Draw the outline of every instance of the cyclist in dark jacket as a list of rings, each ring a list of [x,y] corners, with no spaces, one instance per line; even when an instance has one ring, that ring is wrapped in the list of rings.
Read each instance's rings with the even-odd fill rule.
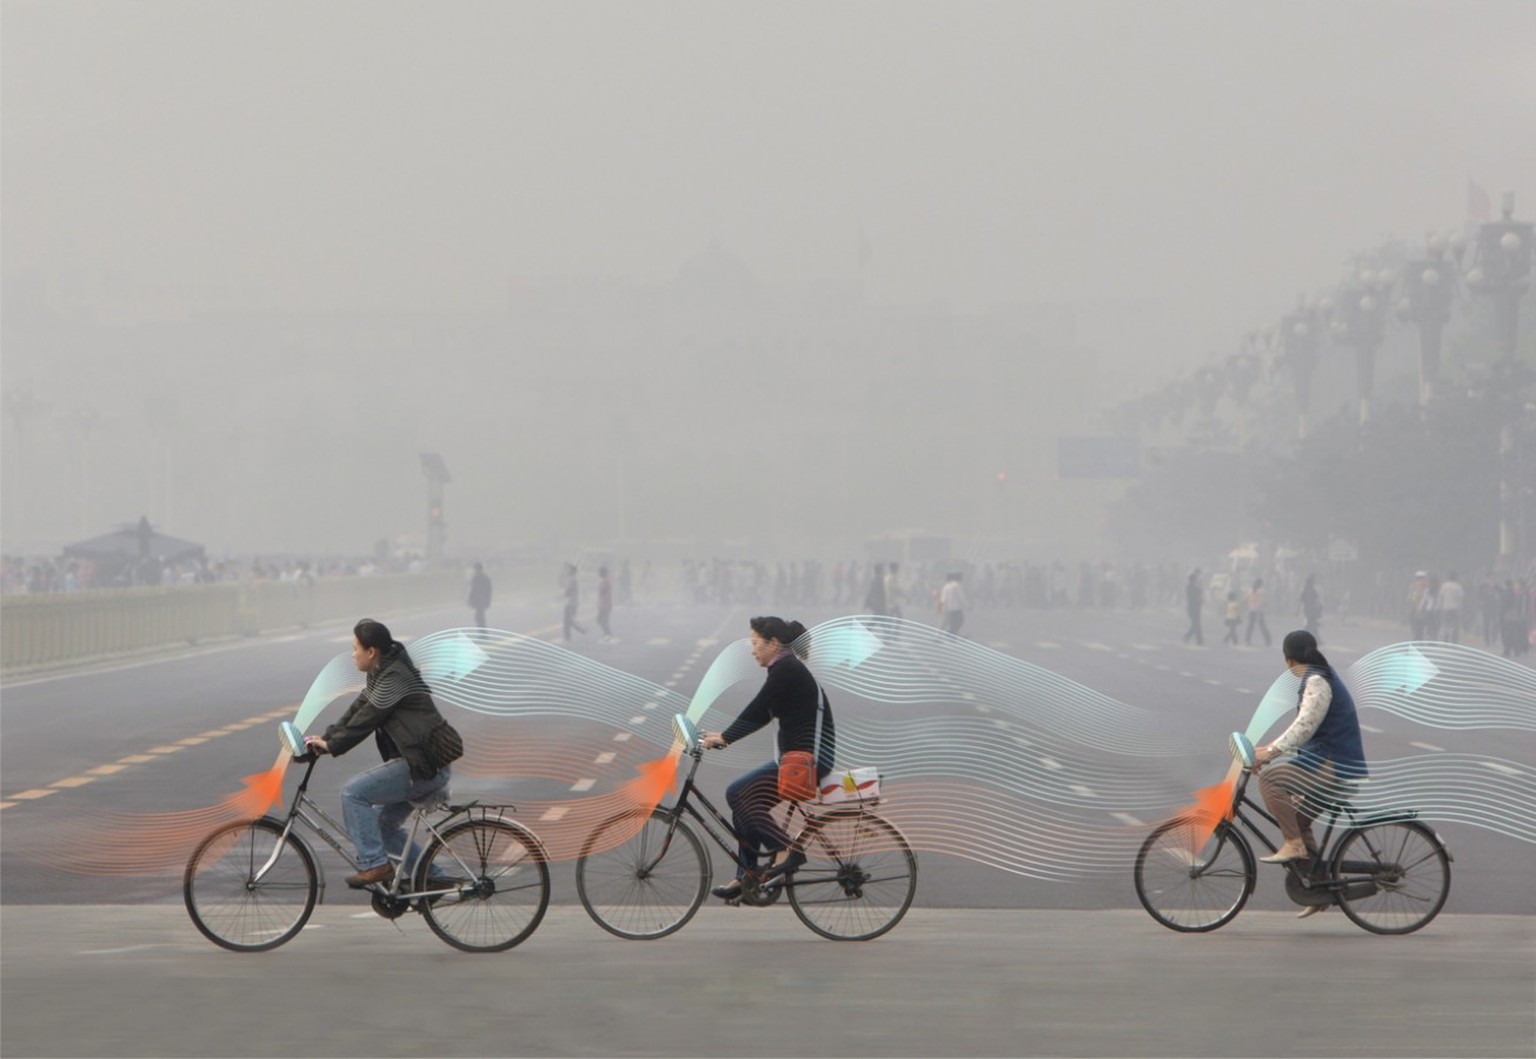
[[[449,763],[462,753],[462,740],[436,707],[427,684],[403,647],[380,622],[363,618],[354,628],[353,662],[366,676],[365,688],[338,722],[328,727],[322,736],[309,736],[305,742],[316,751],[340,756],[372,733],[384,763],[353,777],[342,787],[343,821],[357,849],[359,871],[345,880],[354,889],[389,880],[393,872],[389,856],[402,854],[405,838],[403,824],[411,810],[411,802],[423,800],[447,787],[450,776]],[[412,848],[408,860],[413,861],[418,851]]]
[[[777,744],[780,755],[790,751],[806,751],[815,755],[818,779],[831,772],[835,759],[835,731],[830,706],[814,677],[795,652],[807,650],[804,625],[769,616],[750,620],[752,657],[769,672],[761,690],[724,732],[705,732],[701,739],[702,746],[722,748],[764,727],[775,718],[779,721]],[[791,840],[770,812],[781,801],[778,791],[779,763],[774,760],[735,780],[725,794],[733,813],[733,826],[740,839],[737,877],[711,891],[717,896],[730,901],[742,895],[744,873],[758,866],[760,848],[776,856],[768,875],[787,874],[805,862],[804,854],[790,850]]]

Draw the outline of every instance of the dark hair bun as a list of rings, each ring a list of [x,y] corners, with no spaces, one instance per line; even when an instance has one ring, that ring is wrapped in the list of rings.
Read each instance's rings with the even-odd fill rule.
[[[749,627],[765,640],[775,640],[787,647],[806,633],[805,625],[797,621],[788,621],[776,616],[760,616],[750,619]]]

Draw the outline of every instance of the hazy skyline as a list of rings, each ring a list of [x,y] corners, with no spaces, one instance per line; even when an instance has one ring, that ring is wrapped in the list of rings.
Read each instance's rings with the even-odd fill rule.
[[[717,243],[767,284],[850,283],[868,306],[938,306],[966,313],[1056,305],[1073,314],[1072,344],[1096,351],[1107,403],[1237,348],[1245,331],[1274,322],[1297,295],[1336,282],[1349,256],[1393,234],[1411,239],[1465,222],[1469,179],[1493,198],[1514,190],[1519,217],[1536,214],[1536,5],[1521,2],[912,4],[86,3],[4,1],[0,54],[3,82],[3,264],[8,301],[84,291],[68,307],[85,321],[126,287],[150,323],[235,311],[246,319],[289,313],[506,313],[513,290],[546,277],[590,277],[639,286],[669,283],[683,262]],[[136,410],[171,399],[207,419],[241,377],[278,369],[307,412],[247,400],[217,425],[248,445],[306,415],[363,421],[381,401],[357,358],[290,355],[273,370],[257,345],[160,360],[142,333],[132,340],[133,378],[112,383],[109,401]],[[6,324],[2,385],[29,388],[60,418],[74,415],[71,383],[119,351],[71,348],[61,330],[44,348]],[[7,534],[27,544],[71,537],[80,527],[9,517]],[[337,475],[336,502],[348,503],[347,462],[303,433],[292,444]],[[276,524],[293,527],[307,509],[272,496]],[[425,426],[400,446],[444,448]],[[7,461],[7,502],[15,502],[15,457]],[[448,462],[473,469],[461,443]],[[345,430],[323,440],[346,454]],[[457,365],[469,380],[490,364]],[[93,508],[84,522],[118,521]]]

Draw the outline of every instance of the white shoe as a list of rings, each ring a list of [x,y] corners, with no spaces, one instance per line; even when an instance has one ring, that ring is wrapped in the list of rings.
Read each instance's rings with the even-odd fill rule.
[[[1316,914],[1323,912],[1332,907],[1330,904],[1307,905],[1302,911],[1297,914],[1297,919],[1304,919]]]
[[[1304,843],[1300,839],[1293,841],[1287,841],[1273,854],[1258,858],[1262,863],[1281,864],[1296,860],[1308,858],[1309,853]]]

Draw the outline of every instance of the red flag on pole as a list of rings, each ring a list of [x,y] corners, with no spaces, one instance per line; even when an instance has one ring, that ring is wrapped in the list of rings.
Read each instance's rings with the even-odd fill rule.
[[[1492,220],[1492,209],[1491,198],[1486,190],[1469,178],[1468,183],[1468,190],[1467,213],[1469,219],[1481,222]]]

